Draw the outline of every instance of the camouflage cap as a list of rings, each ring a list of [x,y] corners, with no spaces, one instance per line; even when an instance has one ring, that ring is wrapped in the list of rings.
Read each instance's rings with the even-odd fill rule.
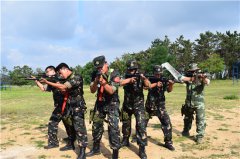
[[[105,56],[102,55],[102,56],[95,57],[93,60],[93,64],[95,68],[103,67],[103,66],[105,62]]]
[[[154,73],[158,73],[159,74],[163,73],[163,70],[161,66],[159,65],[155,65],[153,68]]]
[[[187,71],[195,71],[200,69],[196,63],[191,63],[189,66],[189,70]]]
[[[127,63],[127,69],[129,70],[134,69],[138,69],[139,68],[136,60],[128,60]]]

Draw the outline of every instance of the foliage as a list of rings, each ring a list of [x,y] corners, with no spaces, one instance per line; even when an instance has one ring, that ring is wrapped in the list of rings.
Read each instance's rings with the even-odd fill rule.
[[[142,50],[138,52],[129,53],[125,53],[120,57],[116,57],[116,59],[110,64],[110,68],[119,70],[120,74],[123,75],[126,69],[126,62],[131,59],[136,59],[142,71],[152,72],[152,68],[155,64],[159,65],[165,62],[168,62],[176,68],[177,70],[182,71],[187,70],[190,63],[198,63],[200,67],[207,70],[212,73],[218,73],[222,71],[229,72],[229,77],[231,77],[232,65],[240,60],[240,35],[237,31],[231,32],[226,30],[226,33],[222,33],[218,32],[214,33],[207,31],[204,33],[200,33],[199,37],[193,42],[188,39],[185,39],[183,35],[179,36],[175,41],[171,42],[167,35],[162,39],[157,38],[152,41],[150,47],[145,50]],[[29,81],[25,81],[18,77],[33,73],[31,68],[25,65],[24,67],[16,66],[14,67],[13,71],[9,71],[4,65],[1,70],[1,74],[8,75],[12,78],[12,84],[18,85],[22,85],[29,84]],[[93,66],[91,62],[89,62],[84,66],[78,65],[72,69],[76,72],[82,74],[83,77],[86,84],[89,84],[91,79],[91,74],[93,70]],[[42,72],[41,68],[37,68],[35,72],[36,73]],[[225,78],[227,74],[225,74]]]
[[[227,95],[229,96],[224,96],[224,99],[229,100],[234,100],[239,99],[238,96],[234,95]]]
[[[220,55],[216,54],[212,54],[208,59],[200,63],[199,66],[202,70],[206,70],[211,73],[217,73],[223,71],[224,67],[224,62],[223,58],[220,58]]]
[[[24,80],[24,77],[34,74],[33,73],[32,67],[31,69],[29,66],[25,65],[23,67],[17,66],[14,67],[13,71],[10,71],[9,73],[11,81],[11,84],[16,85],[22,86],[23,85],[31,84],[31,81]]]

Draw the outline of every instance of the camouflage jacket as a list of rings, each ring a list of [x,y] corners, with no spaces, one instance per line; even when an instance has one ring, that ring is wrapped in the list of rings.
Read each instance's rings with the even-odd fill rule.
[[[186,82],[186,92],[187,90],[186,102],[191,102],[192,105],[195,102],[204,102],[204,91],[203,93],[205,85],[203,81],[202,81],[197,83],[193,82]]]
[[[111,88],[116,91],[111,95],[109,94],[104,90],[102,95],[103,101],[106,104],[108,104],[112,102],[119,102],[118,90],[119,86],[119,81],[116,80],[117,76],[118,77],[120,78],[120,75],[118,71],[111,69],[110,68],[108,74],[106,74],[107,80],[109,85],[113,87]],[[92,74],[91,82],[94,82],[96,75],[97,72],[95,70]],[[98,85],[97,96],[97,97],[99,96],[100,92],[100,85]],[[99,102],[98,97],[96,103],[97,102]]]
[[[83,79],[81,75],[78,75],[74,73],[76,72],[72,72],[72,73],[66,80],[64,84],[67,88],[67,91],[69,95],[67,103],[71,105],[69,106],[84,106],[85,108],[85,101],[83,97],[84,92],[83,89]]]

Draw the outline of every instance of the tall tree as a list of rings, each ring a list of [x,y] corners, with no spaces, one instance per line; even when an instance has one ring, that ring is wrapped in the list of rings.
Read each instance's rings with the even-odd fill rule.
[[[176,68],[183,68],[187,69],[187,68],[191,62],[192,64],[193,58],[193,49],[194,43],[189,40],[185,40],[182,34],[179,38],[177,38],[175,42],[171,44],[170,49],[170,54],[174,57],[173,64],[174,64]]]
[[[214,53],[216,54],[209,55],[211,56],[206,60],[200,63],[199,66],[202,70],[206,70],[211,73],[218,73],[222,71],[223,71],[224,67],[224,62],[223,58],[221,58],[218,54]]]
[[[195,46],[194,47],[194,60],[195,62],[199,62],[203,61],[207,58],[209,58],[211,54],[215,53],[216,50],[218,46],[218,41],[216,35],[209,31],[200,34],[200,38],[195,40],[196,42]]]
[[[13,71],[10,71],[9,74],[13,85],[20,85],[18,86],[24,85],[31,84],[31,82],[26,80],[24,80],[24,77],[28,76],[32,74],[33,74],[33,72],[32,68],[28,67],[30,66],[24,65],[23,67],[17,66],[14,67]]]
[[[227,31],[226,34],[224,34],[217,32],[217,36],[219,40],[219,46],[217,52],[221,55],[219,56],[223,57],[226,65],[226,67],[231,74],[232,70],[232,65],[238,61],[240,61],[240,33],[237,33],[237,31],[235,31],[232,33],[229,31]]]

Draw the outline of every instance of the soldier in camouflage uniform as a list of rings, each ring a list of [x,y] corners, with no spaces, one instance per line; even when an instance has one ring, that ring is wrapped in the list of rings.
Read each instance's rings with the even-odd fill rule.
[[[97,98],[93,112],[91,112],[95,114],[90,115],[93,119],[92,131],[93,141],[93,147],[89,153],[87,153],[87,157],[95,155],[100,154],[100,143],[104,129],[103,124],[106,117],[107,116],[106,120],[108,124],[108,131],[110,146],[113,151],[112,156],[113,159],[117,159],[118,157],[119,150],[121,146],[120,141],[120,133],[118,124],[119,122],[119,105],[120,103],[118,94],[118,90],[120,79],[118,71],[109,70],[108,65],[106,61],[104,56],[101,56],[94,58],[93,63],[97,71],[93,71],[92,78],[90,87],[91,93],[97,92]]]
[[[134,60],[129,60],[127,63],[127,72],[124,79],[121,81],[121,85],[124,86],[124,100],[122,109],[121,113],[123,125],[122,126],[122,131],[123,135],[122,146],[129,146],[129,138],[131,134],[131,118],[134,113],[136,120],[136,133],[137,143],[139,146],[139,155],[141,159],[146,159],[147,157],[145,150],[145,146],[147,146],[147,137],[145,121],[145,115],[144,100],[143,87],[149,87],[150,83],[147,78],[138,72],[138,65],[136,61]],[[128,78],[128,74],[136,74],[140,75],[138,77],[134,77]]]
[[[189,131],[191,128],[193,119],[194,119],[193,115],[195,112],[196,116],[196,122],[197,130],[196,128],[197,133],[196,138],[196,143],[199,144],[202,142],[202,138],[204,137],[206,125],[205,116],[205,112],[204,95],[203,93],[205,85],[210,83],[210,80],[203,74],[198,74],[199,69],[197,65],[197,64],[194,63],[190,65],[190,69],[188,71],[193,74],[192,75],[191,77],[183,76],[179,77],[180,80],[186,83],[187,97],[186,95],[185,105],[183,105],[182,110],[182,114],[184,114],[184,126],[182,134],[184,136],[189,136]]]
[[[65,120],[64,121],[63,115],[61,111],[62,105],[63,105],[64,97],[63,93],[59,90],[49,85],[44,85],[37,80],[35,82],[39,88],[43,91],[51,91],[53,92],[54,108],[54,109],[51,116],[49,120],[48,127],[48,145],[43,148],[48,149],[54,148],[59,146],[59,142],[57,137],[58,127],[59,122],[62,120],[64,125],[65,126],[68,137],[68,140],[74,140],[75,137],[72,125]],[[50,77],[54,77],[56,75],[55,68],[54,66],[48,66],[47,68],[46,66],[45,72],[46,76]],[[59,79],[57,78],[55,77],[55,79]],[[57,82],[61,82],[60,80]]]
[[[83,91],[83,80],[81,76],[76,74],[71,70],[67,64],[63,63],[62,63],[57,66],[56,70],[59,74],[65,81],[63,84],[50,82],[45,79],[42,80],[42,82],[46,82],[45,83],[54,87],[62,91],[67,93],[68,95],[67,103],[72,112],[70,112],[74,128],[76,134],[76,138],[78,142],[78,146],[80,147],[80,152],[77,159],[84,159],[86,158],[85,151],[88,144],[87,134],[84,116],[85,116],[86,107],[85,105],[85,101],[83,97],[84,92]]]
[[[148,90],[148,94],[145,106],[147,114],[148,114],[146,118],[146,128],[150,118],[152,118],[152,116],[157,116],[159,119],[161,123],[161,127],[164,134],[164,137],[165,147],[169,149],[170,150],[174,151],[175,149],[172,144],[172,126],[169,115],[168,114],[166,110],[165,103],[165,94],[164,96],[165,91],[170,92],[172,91],[174,82],[171,80],[167,81],[169,82],[164,81],[155,83],[150,80],[152,79],[149,79],[151,83],[151,85],[149,89]],[[161,79],[162,70],[161,66],[157,65],[155,65],[153,71],[154,73],[154,77]]]

